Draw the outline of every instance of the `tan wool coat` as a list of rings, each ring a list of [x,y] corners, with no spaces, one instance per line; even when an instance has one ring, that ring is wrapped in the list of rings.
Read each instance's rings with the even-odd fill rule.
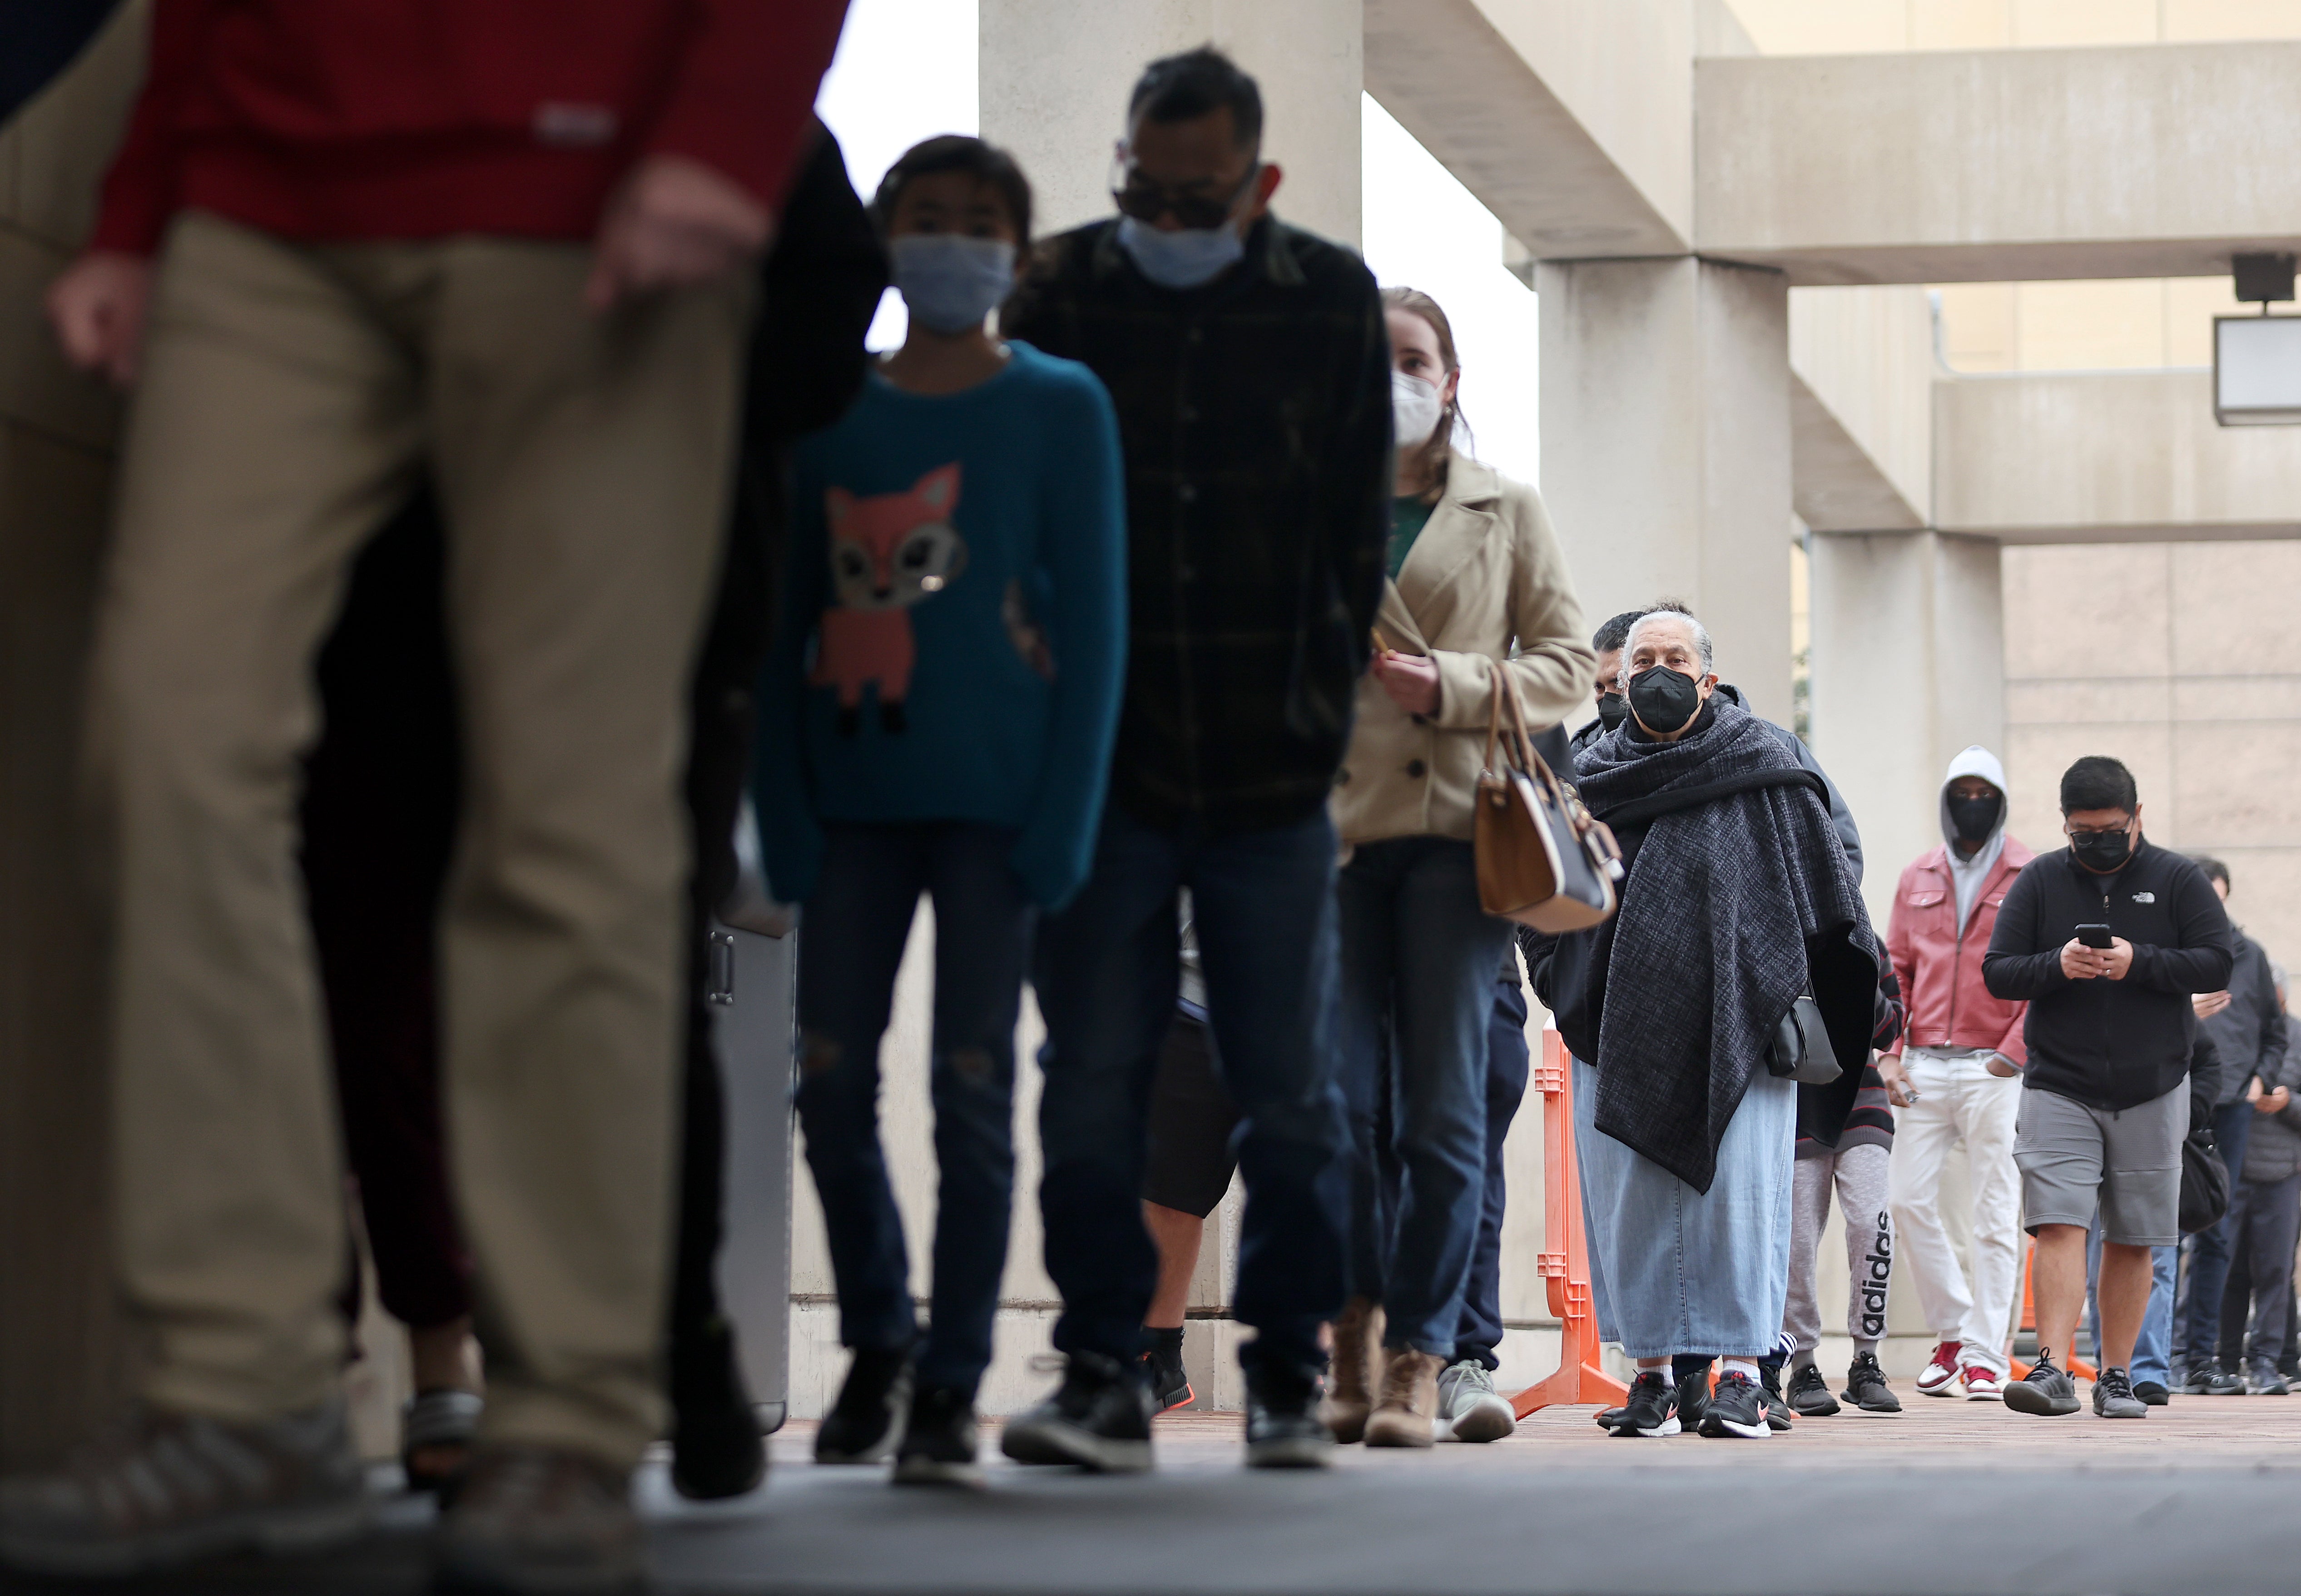
[[[1392,648],[1432,656],[1439,668],[1440,702],[1435,717],[1410,716],[1369,671],[1357,688],[1355,728],[1338,780],[1332,809],[1342,839],[1349,845],[1421,833],[1470,840],[1474,799],[1497,670],[1513,673],[1530,731],[1555,724],[1587,702],[1595,666],[1586,624],[1552,529],[1535,490],[1457,452],[1451,458],[1445,490],[1393,581],[1387,581],[1376,623]]]

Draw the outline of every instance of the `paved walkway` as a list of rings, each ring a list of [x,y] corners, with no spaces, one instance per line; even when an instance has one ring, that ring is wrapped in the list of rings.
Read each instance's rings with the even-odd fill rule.
[[[1594,1429],[1588,1408],[1545,1410],[1503,1443],[1412,1453],[1346,1449],[1325,1475],[1251,1475],[1239,1467],[1239,1422],[1230,1415],[1178,1415],[1159,1421],[1159,1471],[1146,1479],[1107,1479],[992,1463],[986,1492],[894,1491],[876,1471],[815,1468],[808,1426],[774,1437],[775,1472],[758,1496],[705,1509],[675,1501],[657,1468],[641,1479],[663,1591],[770,1596],[1020,1596],[1037,1592],[1092,1596],[1502,1596],[1502,1592],[1915,1596],[2006,1592],[2029,1596],[2243,1596],[2301,1589],[2301,1399],[2180,1399],[2141,1423],[2028,1419],[2000,1406],[1909,1397],[1904,1415],[1809,1420],[1768,1441],[1618,1441]],[[420,1590],[425,1505],[396,1499],[381,1537],[356,1554],[305,1563],[245,1562],[125,1588],[133,1591],[403,1596]]]

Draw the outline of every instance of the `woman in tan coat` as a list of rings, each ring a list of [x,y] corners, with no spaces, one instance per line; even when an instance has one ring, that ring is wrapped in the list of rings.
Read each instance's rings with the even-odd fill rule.
[[[1429,1446],[1440,1372],[1452,1357],[1485,1191],[1486,1027],[1511,926],[1480,910],[1471,844],[1474,789],[1497,681],[1508,673],[1532,728],[1549,727],[1586,701],[1594,666],[1580,611],[1539,497],[1454,448],[1460,371],[1450,325],[1439,305],[1419,291],[1386,289],[1398,450],[1394,529],[1373,666],[1358,689],[1355,729],[1333,807],[1348,854],[1338,888],[1343,948],[1341,1071],[1354,1126],[1353,1299],[1337,1330],[1334,1422],[1344,1441],[1360,1423],[1368,1444]],[[1385,1202],[1375,1136],[1385,1121],[1400,1174],[1394,1202]],[[1368,1332],[1376,1302],[1387,1316],[1378,1384]]]

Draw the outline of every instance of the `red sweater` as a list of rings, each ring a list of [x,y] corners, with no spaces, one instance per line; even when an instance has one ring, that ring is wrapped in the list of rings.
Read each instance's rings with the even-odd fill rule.
[[[174,212],[197,206],[281,236],[314,240],[416,239],[473,232],[561,240],[590,238],[609,188],[640,156],[668,152],[706,163],[774,209],[804,144],[816,88],[835,48],[847,0],[156,0],[147,78],[105,187],[92,247],[151,254]]]

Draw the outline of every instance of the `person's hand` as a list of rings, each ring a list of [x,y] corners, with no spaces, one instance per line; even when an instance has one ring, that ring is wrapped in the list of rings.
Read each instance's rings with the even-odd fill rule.
[[[1439,674],[1435,663],[1426,656],[1414,656],[1386,649],[1376,655],[1371,665],[1376,678],[1401,708],[1408,714],[1427,716],[1435,715],[1440,706]]]
[[[2126,940],[2113,937],[2111,948],[2098,951],[2104,962],[2102,973],[2108,979],[2120,982],[2126,977],[2131,967],[2133,957],[2133,945]]]
[[[2248,1078],[2242,1095],[2244,1101],[2257,1106],[2263,1094],[2263,1089],[2260,1078],[2256,1075]]]
[[[2105,973],[2109,950],[2088,948],[2073,937],[2061,950],[2060,965],[2063,973],[2072,981],[2095,979]]]
[[[1993,1052],[1984,1062],[1985,1070],[1995,1078],[2013,1078],[2021,1073],[2021,1067],[2000,1053]]]
[[[1906,1107],[1915,1101],[1915,1093],[1912,1091],[1902,1055],[1880,1055],[1876,1065],[1891,1103],[1895,1107]]]
[[[607,203],[594,246],[594,264],[583,295],[593,310],[602,312],[635,295],[706,281],[728,273],[765,249],[773,235],[773,217],[748,191],[705,164],[682,156],[663,155],[646,157],[631,171]]]
[[[2291,1101],[2291,1094],[2288,1088],[2280,1086],[2263,1094],[2255,1106],[2257,1111],[2268,1114],[2280,1113]]]
[[[69,362],[82,370],[100,372],[123,389],[134,383],[139,369],[145,322],[154,277],[154,266],[147,258],[118,251],[91,251],[83,255],[52,282],[46,297],[46,311]]]
[[[2193,1011],[2196,1018],[2208,1018],[2226,1009],[2233,999],[2228,990],[2214,992],[2192,994]]]

